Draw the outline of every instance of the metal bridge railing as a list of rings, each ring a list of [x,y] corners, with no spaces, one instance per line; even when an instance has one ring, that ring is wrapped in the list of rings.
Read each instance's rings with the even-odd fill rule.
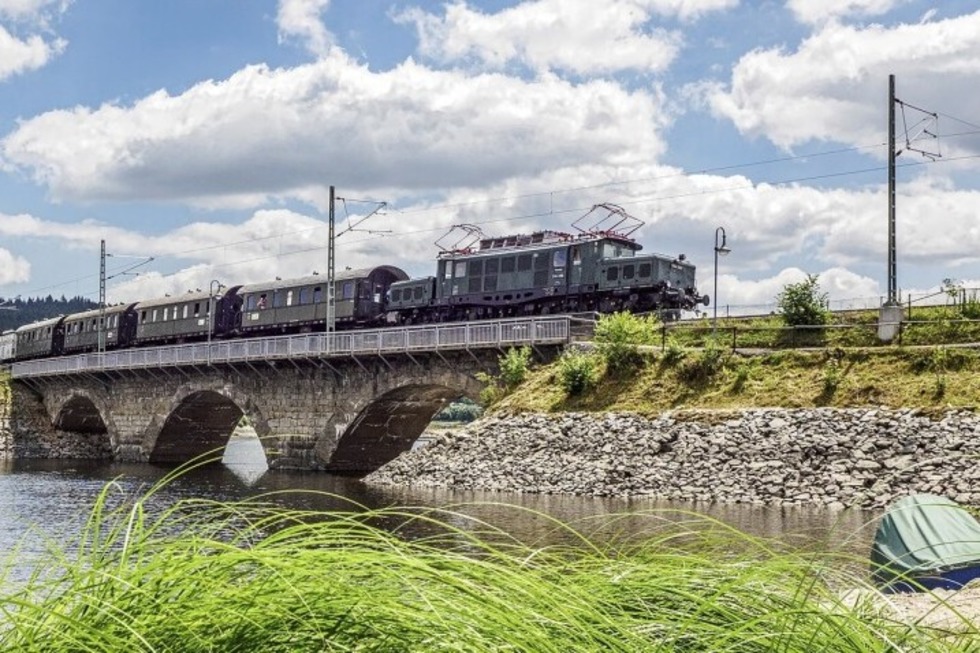
[[[305,334],[153,347],[144,347],[18,362],[13,364],[10,375],[14,378],[25,378],[85,373],[109,370],[146,369],[288,359],[357,357],[435,351],[498,348],[542,344],[561,344],[569,342],[571,317],[567,316],[547,316],[445,325],[431,325],[334,333]]]

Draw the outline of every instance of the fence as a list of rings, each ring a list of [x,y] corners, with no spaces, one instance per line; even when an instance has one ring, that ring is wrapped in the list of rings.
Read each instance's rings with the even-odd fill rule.
[[[257,362],[288,359],[382,356],[418,352],[488,348],[502,349],[513,346],[566,343],[570,340],[570,316],[553,316],[445,325],[436,325],[331,333],[317,333],[127,349],[18,362],[13,364],[11,374],[14,379],[112,370],[164,368],[168,367]]]

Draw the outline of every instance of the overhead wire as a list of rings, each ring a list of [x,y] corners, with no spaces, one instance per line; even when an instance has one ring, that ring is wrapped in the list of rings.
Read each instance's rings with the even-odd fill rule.
[[[487,205],[512,202],[516,200],[586,191],[615,186],[652,182],[721,172],[844,154],[879,148],[888,144],[878,143],[726,165],[652,176],[607,181],[600,183],[538,192],[427,206],[413,209],[395,209],[388,207],[395,214],[408,215],[461,208],[482,204]],[[866,168],[773,180],[754,181],[744,184],[665,195],[657,195],[623,201],[620,204],[638,205],[754,188],[766,183],[775,186],[884,171],[885,166],[873,166]],[[322,224],[270,235],[248,238],[182,250],[168,255],[185,259],[204,252],[230,248],[312,232],[324,229]],[[475,222],[476,225],[488,225],[574,213],[588,210],[591,206],[577,206],[558,209],[551,207],[548,211],[527,213]],[[256,261],[279,259],[323,249],[321,244],[313,247],[294,249],[289,251],[210,265],[211,269],[234,267]],[[372,233],[347,241],[352,244],[371,239],[392,236],[405,236],[444,231],[445,225],[430,228],[405,230],[394,233]],[[975,159],[980,155],[965,155],[934,161],[907,162],[900,164],[900,168]],[[31,294],[65,287],[98,276],[93,274],[38,288],[27,292]],[[976,128],[978,130],[945,135],[945,137],[980,134],[980,126],[946,114],[938,114]],[[160,274],[173,274],[174,270]]]

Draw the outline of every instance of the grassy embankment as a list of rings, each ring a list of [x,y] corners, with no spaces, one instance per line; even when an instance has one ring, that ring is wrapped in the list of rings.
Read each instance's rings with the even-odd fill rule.
[[[879,611],[884,601],[866,586],[862,562],[789,550],[694,516],[650,515],[649,535],[641,542],[596,546],[583,536],[574,547],[525,543],[456,512],[401,509],[323,515],[245,504],[185,502],[151,519],[146,497],[123,497],[121,509],[110,511],[105,504],[121,502],[110,485],[97,502],[88,526],[73,543],[50,542],[50,551],[28,581],[13,581],[3,572],[17,560],[12,551],[0,571],[0,651],[66,651],[580,651],[958,651],[975,649],[977,630],[965,617],[942,629],[898,622]],[[590,392],[573,398],[555,387],[556,367],[542,368],[499,405],[512,410],[632,410],[656,412],[665,408],[882,404],[893,406],[972,406],[978,391],[976,353],[969,350],[888,348],[862,349],[829,344],[814,352],[785,351],[745,357],[712,347],[687,346],[678,333],[669,348],[645,354],[647,363],[627,376],[607,379]],[[841,599],[840,588],[866,588],[857,603]]]
[[[520,389],[499,401],[494,409],[512,411],[635,411],[646,415],[679,408],[739,409],[755,407],[876,406],[926,408],[973,408],[980,400],[980,350],[956,345],[980,342],[980,321],[952,319],[944,309],[917,309],[918,321],[903,328],[902,344],[879,345],[872,312],[846,315],[845,320],[822,330],[790,330],[779,327],[777,317],[748,320],[720,320],[715,339],[709,324],[670,327],[661,345],[644,348],[643,364],[623,372],[607,374],[600,363],[598,383],[587,391],[574,396],[561,388],[558,363],[532,370]]]
[[[569,651],[837,651],[966,651],[973,629],[965,620],[954,625],[955,633],[900,623],[883,615],[870,599],[843,601],[835,587],[860,587],[863,582],[840,571],[844,566],[828,557],[773,550],[772,544],[730,531],[721,525],[691,515],[680,523],[652,513],[650,537],[642,543],[597,548],[582,536],[576,546],[544,547],[514,541],[505,533],[456,512],[394,509],[327,515],[294,512],[248,504],[186,502],[151,520],[141,498],[111,515],[105,506],[111,487],[102,496],[80,541],[69,550],[52,541],[48,559],[28,582],[12,589],[0,573],[0,649],[7,651],[129,651],[524,651],[565,653]],[[566,527],[540,518],[556,530]]]

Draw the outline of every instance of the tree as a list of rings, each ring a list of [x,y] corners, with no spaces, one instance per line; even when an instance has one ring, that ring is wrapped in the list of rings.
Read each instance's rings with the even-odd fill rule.
[[[806,280],[793,284],[787,284],[777,298],[778,309],[786,326],[823,325],[828,323],[830,314],[826,307],[828,294],[821,293],[818,281],[818,275],[807,275]]]

